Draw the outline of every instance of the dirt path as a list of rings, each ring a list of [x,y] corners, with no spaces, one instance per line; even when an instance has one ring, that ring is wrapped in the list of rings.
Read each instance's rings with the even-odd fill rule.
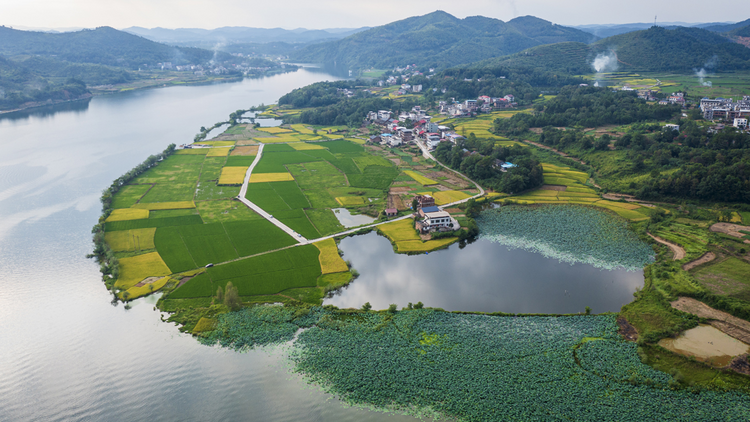
[[[676,261],[684,258],[686,254],[684,249],[678,245],[672,243],[648,233],[649,236],[659,243],[668,246],[673,252],[674,257],[672,259]]]
[[[733,316],[725,312],[717,310],[695,299],[685,297],[681,297],[676,301],[670,303],[672,307],[681,311],[695,315],[699,317],[709,319],[709,324],[720,330],[728,335],[746,343],[750,344],[750,322],[741,319]]]
[[[740,239],[744,238],[746,234],[739,231],[741,230],[750,232],[750,226],[744,226],[736,224],[730,223],[715,223],[710,227],[710,231],[715,232],[723,233]],[[750,244],[750,240],[745,239],[744,243]]]
[[[683,266],[683,270],[687,271],[703,264],[713,261],[716,257],[713,252],[708,252],[704,254],[704,255],[697,259],[684,265]]]

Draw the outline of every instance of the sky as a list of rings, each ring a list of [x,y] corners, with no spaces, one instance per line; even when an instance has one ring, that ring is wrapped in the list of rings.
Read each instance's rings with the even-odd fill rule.
[[[441,9],[459,18],[480,15],[507,21],[517,16],[532,15],[563,25],[612,24],[653,21],[656,14],[658,22],[711,22],[740,21],[750,17],[750,7],[746,0],[726,0],[721,2],[721,7],[707,7],[705,2],[694,0],[583,0],[570,1],[550,0],[477,0],[467,1],[445,0],[383,0],[366,2],[353,0],[287,0],[281,1],[253,0],[1,0],[0,5],[0,25],[17,27],[58,28],[111,26],[120,29],[132,26],[174,28],[203,28],[210,29],[226,26],[239,26],[294,29],[355,28],[365,26],[376,26]]]

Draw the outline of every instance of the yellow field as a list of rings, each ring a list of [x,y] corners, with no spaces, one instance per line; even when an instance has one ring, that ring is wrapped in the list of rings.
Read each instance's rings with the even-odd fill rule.
[[[204,145],[218,147],[226,147],[235,145],[235,141],[203,141],[195,143],[195,145]]]
[[[434,180],[428,178],[413,171],[409,170],[404,170],[404,173],[419,183],[425,186],[434,185],[438,184],[438,182]]]
[[[137,246],[141,250],[142,250],[155,248],[154,239],[156,228],[145,228],[141,229],[136,229],[119,231],[107,232],[105,234],[105,240],[113,251],[117,252],[130,251],[135,251]]]
[[[207,157],[223,157],[228,155],[229,153],[231,148],[227,147],[220,147],[216,148],[210,148],[207,154]]]
[[[458,240],[456,237],[431,240],[424,242],[421,240],[414,227],[414,221],[411,219],[406,219],[378,226],[378,230],[383,234],[396,243],[397,252],[427,252],[442,248]]]
[[[249,183],[277,182],[282,181],[294,181],[293,177],[290,173],[286,172],[284,173],[253,173],[250,178]]]
[[[143,203],[135,204],[132,208],[136,209],[153,210],[159,210],[182,209],[188,209],[195,208],[195,203],[192,201],[180,201],[176,202],[171,202],[149,203]]]
[[[293,131],[289,129],[285,128],[277,127],[261,127],[256,130],[273,134],[286,133],[292,133]]]
[[[244,180],[247,171],[250,166],[246,167],[223,167],[218,183],[220,185],[233,185],[242,184]]]
[[[298,136],[294,136],[298,134],[292,132],[288,132],[286,133],[279,133],[274,136],[270,137],[257,137],[253,139],[259,142],[266,143],[281,143],[300,142],[302,139]]]
[[[363,197],[355,196],[349,196],[345,197],[337,197],[335,198],[337,202],[343,206],[353,206],[362,205],[365,203]]]
[[[435,199],[437,204],[442,205],[462,200],[472,196],[460,191],[450,190],[448,191],[442,191],[434,192],[430,195]]]
[[[363,145],[367,142],[366,141],[361,139],[355,138],[346,138],[346,140],[362,145]]]
[[[295,143],[290,143],[289,145],[296,150],[312,150],[325,149],[324,147],[318,144],[307,143],[303,142],[299,142]]]
[[[348,266],[338,253],[338,249],[335,240],[331,239],[326,240],[314,243],[314,245],[320,250],[319,261],[321,266],[322,274],[327,274],[343,272],[348,272],[349,270]]]
[[[128,293],[128,300],[132,300],[139,297],[144,296],[157,291],[164,287],[171,278],[167,276],[160,279],[152,283],[139,287],[132,286],[125,291]],[[122,292],[117,295],[122,299],[124,298],[124,292]]]
[[[120,276],[115,283],[115,287],[122,289],[128,289],[142,281],[148,277],[169,275],[171,272],[157,252],[149,253],[132,257],[122,258],[119,260],[120,268]]]
[[[183,149],[177,150],[176,149],[175,154],[182,155],[204,155],[208,153],[209,149],[207,148],[191,148],[189,149]]]
[[[107,222],[128,220],[145,219],[149,217],[149,211],[147,210],[132,208],[125,208],[121,209],[116,209],[112,211],[112,212],[105,221]]]
[[[300,133],[307,134],[312,134],[315,132],[311,129],[307,128],[305,124],[294,124],[290,126],[292,127],[291,128]]]

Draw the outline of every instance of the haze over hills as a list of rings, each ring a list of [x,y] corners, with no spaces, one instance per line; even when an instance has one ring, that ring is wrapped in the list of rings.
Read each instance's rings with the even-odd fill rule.
[[[181,45],[203,46],[212,43],[222,43],[226,44],[241,43],[269,43],[273,42],[296,43],[307,43],[338,39],[369,29],[368,27],[358,28],[337,28],[317,30],[312,30],[301,28],[290,30],[278,28],[226,27],[213,29],[185,28],[170,29],[162,28],[154,28],[131,27],[123,29],[123,31],[157,42]]]
[[[555,71],[573,74],[583,74],[595,72],[593,61],[599,56],[599,63],[601,71],[671,71],[687,73],[702,68],[715,71],[750,70],[750,49],[734,42],[723,36],[705,29],[679,27],[672,30],[656,26],[649,29],[631,32],[602,39],[592,44],[570,42],[539,46],[508,56],[482,61],[469,67],[512,66],[535,66]]]
[[[342,68],[390,68],[396,66],[417,63],[430,67],[443,68],[513,53],[531,47],[543,44],[567,41],[588,42],[594,41],[597,37],[579,30],[554,24],[531,16],[520,17],[507,22],[496,19],[479,16],[460,19],[440,10],[426,15],[408,18],[361,32],[336,41],[311,45],[290,53],[290,59],[298,61],[332,64]]]
[[[635,31],[648,29],[655,25],[653,22],[644,23],[643,21],[638,23],[616,24],[592,24],[572,26],[574,28],[590,33],[599,37],[603,38]],[[725,32],[725,31],[712,29],[727,26],[737,25],[730,22],[697,23],[675,22],[657,22],[657,26],[669,29],[674,29],[678,27],[690,27],[708,29],[717,32]]]

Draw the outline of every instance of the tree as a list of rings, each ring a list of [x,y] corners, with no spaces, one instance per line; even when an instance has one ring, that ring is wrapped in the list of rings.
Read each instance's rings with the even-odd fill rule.
[[[222,302],[224,301],[224,294],[222,289],[220,285],[217,289],[216,295],[215,297],[217,301]]]
[[[240,301],[238,290],[231,282],[228,282],[225,288],[224,303],[230,310],[235,311],[239,310],[242,306],[241,299]]]
[[[368,302],[366,302],[362,307],[361,309],[364,311],[368,311],[371,310],[372,307],[370,303]]]
[[[389,313],[393,313],[397,312],[397,304],[390,304],[388,310]]]
[[[413,211],[416,211],[418,207],[419,202],[418,201],[416,197],[414,197],[412,201],[412,203],[411,207]]]

